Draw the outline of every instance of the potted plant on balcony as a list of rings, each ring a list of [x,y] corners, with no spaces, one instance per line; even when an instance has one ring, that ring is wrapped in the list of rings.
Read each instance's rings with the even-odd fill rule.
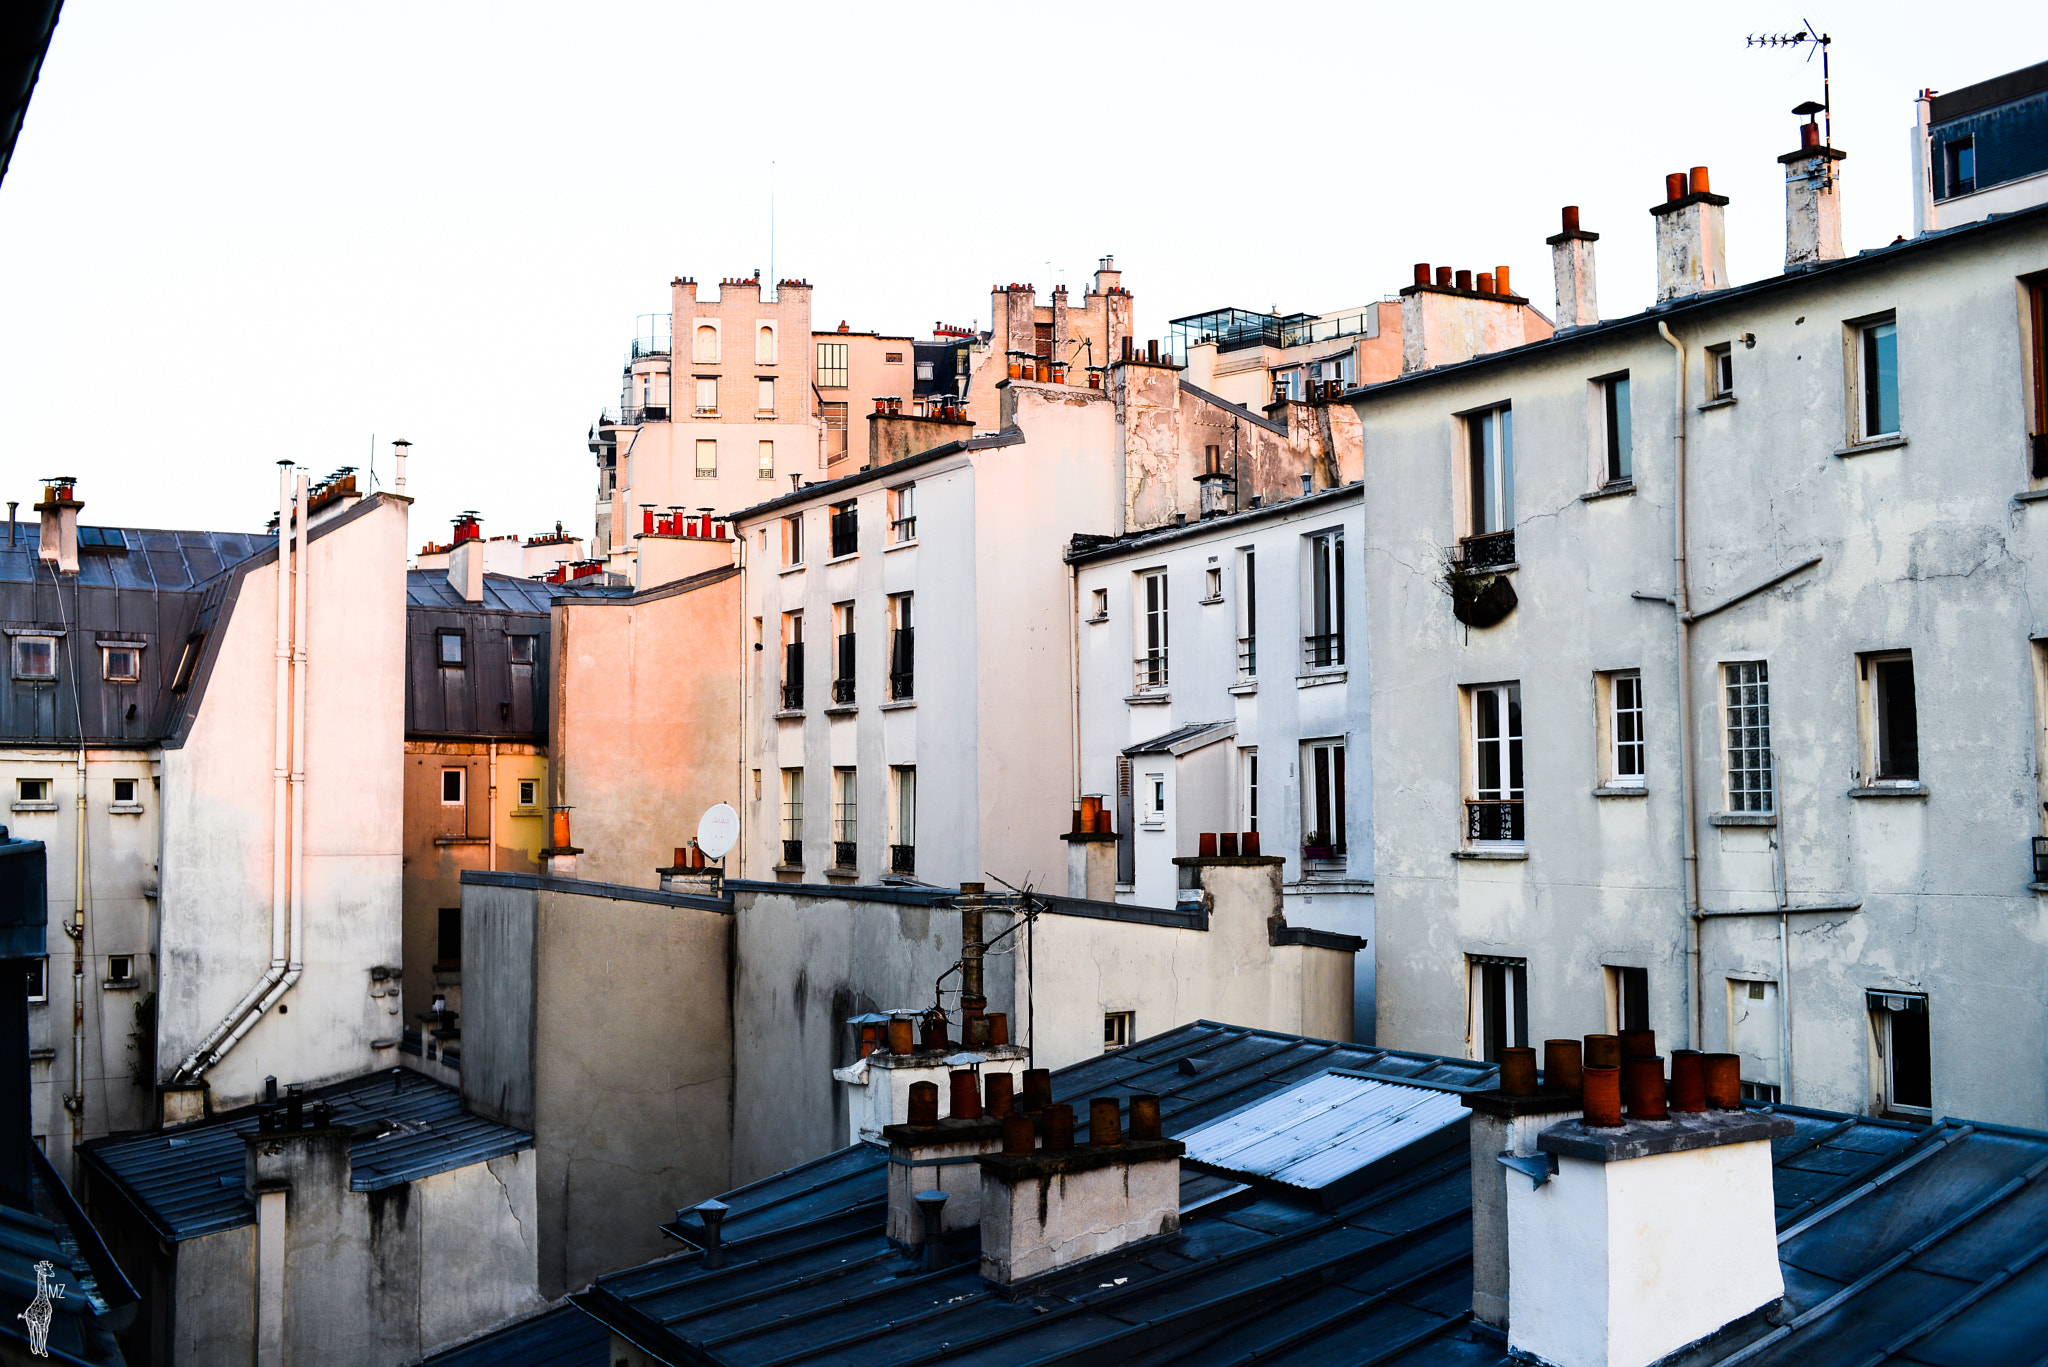
[[[1334,860],[1336,856],[1334,847],[1325,833],[1320,831],[1311,831],[1303,837],[1302,858],[1307,861],[1325,861]]]

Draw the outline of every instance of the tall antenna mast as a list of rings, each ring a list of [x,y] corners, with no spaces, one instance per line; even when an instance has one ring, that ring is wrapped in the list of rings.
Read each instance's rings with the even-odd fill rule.
[[[1751,34],[1746,38],[1745,47],[1775,47],[1796,48],[1806,44],[1814,45],[1806,51],[1809,63],[1815,50],[1820,53],[1823,65],[1823,100],[1820,107],[1823,118],[1823,144],[1832,148],[1831,115],[1831,85],[1828,50],[1832,40],[1830,35],[1821,33],[1807,20],[1803,20],[1804,29],[1790,34]]]
[[[775,261],[775,161],[771,159],[771,183],[769,265],[770,288],[777,290],[777,296],[779,300],[779,289],[777,285],[779,278],[776,274]]]

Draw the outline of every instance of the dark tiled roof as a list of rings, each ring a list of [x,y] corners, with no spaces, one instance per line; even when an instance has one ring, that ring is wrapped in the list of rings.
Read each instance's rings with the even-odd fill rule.
[[[1122,1367],[1225,1363],[1507,1367],[1505,1343],[1471,1319],[1470,1150],[1463,1143],[1429,1156],[1329,1209],[1255,1179],[1245,1185],[1184,1166],[1181,1233],[1083,1263],[1030,1285],[1013,1301],[982,1282],[967,1243],[950,1251],[960,1261],[929,1275],[912,1267],[884,1236],[887,1154],[856,1145],[727,1195],[726,1268],[708,1272],[694,1251],[602,1278],[575,1302],[663,1361],[761,1367],[768,1363],[888,1367],[935,1362],[989,1364],[1112,1362]],[[1694,1365],[1983,1367],[2039,1361],[2048,1318],[2048,1135],[1947,1121],[1927,1127],[1785,1107],[1795,1133],[1773,1142],[1782,1260],[1792,1319],[1780,1329],[1760,1324],[1685,1359]],[[1159,1092],[1167,1133],[1178,1136],[1332,1067],[1461,1090],[1491,1083],[1489,1065],[1201,1023],[1055,1073],[1056,1099]],[[694,1221],[664,1228],[686,1242],[698,1236]]]
[[[125,1361],[112,1335],[116,1317],[138,1299],[57,1176],[37,1150],[31,1180],[33,1212],[0,1204],[0,1359],[32,1362],[21,1314],[38,1295],[37,1263],[51,1263],[50,1281],[62,1290],[51,1298],[52,1319],[46,1343],[51,1360],[113,1364]]]
[[[122,547],[117,550],[81,544],[76,582],[86,588],[113,587],[128,589],[191,590],[237,563],[275,545],[275,535],[258,532],[217,532],[81,526],[81,543],[95,533],[117,532]],[[50,583],[52,573],[37,559],[40,525],[32,520],[16,524],[16,544],[10,547],[0,540],[0,584]]]
[[[380,1190],[531,1147],[531,1134],[464,1113],[455,1089],[407,1070],[390,1070],[306,1091],[307,1105],[322,1099],[334,1107],[334,1122],[363,1128],[351,1144],[351,1191]],[[120,1186],[167,1239],[182,1240],[254,1222],[254,1210],[244,1193],[245,1137],[258,1131],[254,1107],[245,1107],[213,1119],[167,1131],[114,1137],[87,1143],[80,1151],[97,1172]]]
[[[1235,721],[1217,721],[1187,724],[1161,735],[1128,747],[1123,751],[1124,755],[1131,756],[1172,751],[1178,746],[1190,741],[1219,739],[1225,734],[1234,733]]]
[[[430,1355],[421,1360],[420,1367],[611,1367],[610,1330],[572,1305],[563,1304]]]
[[[557,586],[508,576],[485,574],[483,601],[468,603],[449,584],[444,570],[408,571],[406,733],[410,737],[476,737],[546,743],[551,646],[550,598]],[[463,663],[458,669],[440,664],[438,637],[448,631],[462,636]],[[533,636],[531,663],[515,663],[510,655],[513,636]]]
[[[537,580],[493,573],[483,575],[483,598],[481,603],[470,604],[452,587],[443,569],[410,569],[407,575],[408,607],[435,607],[461,611],[548,614],[552,599],[567,587]]]

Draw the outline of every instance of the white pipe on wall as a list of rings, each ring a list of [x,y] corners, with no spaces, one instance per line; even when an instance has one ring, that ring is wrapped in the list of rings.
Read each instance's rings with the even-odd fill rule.
[[[1691,708],[1691,616],[1689,587],[1687,501],[1686,416],[1688,369],[1686,349],[1661,319],[1657,331],[1675,350],[1675,397],[1674,464],[1675,502],[1673,600],[1678,627],[1677,695],[1681,740],[1679,784],[1684,907],[1689,935],[1690,1048],[1701,1049],[1703,1033],[1703,976],[1700,939],[1698,859],[1695,828],[1694,757],[1694,721]]]

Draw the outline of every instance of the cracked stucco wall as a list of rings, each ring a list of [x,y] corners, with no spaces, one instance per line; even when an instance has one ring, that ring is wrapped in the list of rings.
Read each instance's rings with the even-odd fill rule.
[[[2048,232],[2036,225],[1844,276],[1828,276],[1673,322],[1687,349],[1694,608],[1709,607],[1817,554],[1822,564],[1697,626],[1693,670],[1702,904],[1719,909],[1775,906],[1772,839],[1781,838],[1791,904],[1861,900],[1860,912],[1791,917],[1792,1101],[1828,1109],[1867,1110],[1878,1078],[1863,992],[1880,988],[1929,994],[1935,1112],[2038,1127],[2048,1121],[2047,1032],[2039,984],[2048,970],[2048,920],[2029,884],[2028,838],[2042,831],[2033,638],[2048,635],[2048,531],[2041,505],[2012,500],[2027,484],[2027,396],[2015,278],[2048,260]],[[1371,605],[1381,1044],[1452,1053],[1467,1051],[1467,954],[1526,956],[1531,1042],[1606,1029],[1603,965],[1648,968],[1652,1022],[1666,1048],[1689,1043],[1691,1004],[1679,852],[1676,630],[1669,607],[1630,596],[1672,591],[1673,350],[1641,328],[1365,400],[1366,589]],[[1457,412],[1505,400],[1515,407],[1518,608],[1501,626],[1467,632],[1436,583],[1440,547],[1452,544]],[[1457,861],[1464,790],[1460,687],[1512,679],[1522,685],[1528,848],[1526,862]],[[1769,662],[1780,797],[1776,828],[1713,827],[1704,814],[1724,808],[1719,665],[1740,658]],[[1858,654],[1913,651],[1924,798],[1861,799]],[[1905,445],[1844,456],[1846,322],[1895,309]],[[1594,672],[1641,670],[1650,760],[1645,798],[1598,799]],[[1777,921],[1716,919],[1703,926],[1702,1049],[1726,1049],[1729,978],[1779,979]],[[1633,380],[1634,493],[1597,500],[1591,378],[1625,369]],[[1702,347],[1734,340],[1735,403],[1700,412]]]

